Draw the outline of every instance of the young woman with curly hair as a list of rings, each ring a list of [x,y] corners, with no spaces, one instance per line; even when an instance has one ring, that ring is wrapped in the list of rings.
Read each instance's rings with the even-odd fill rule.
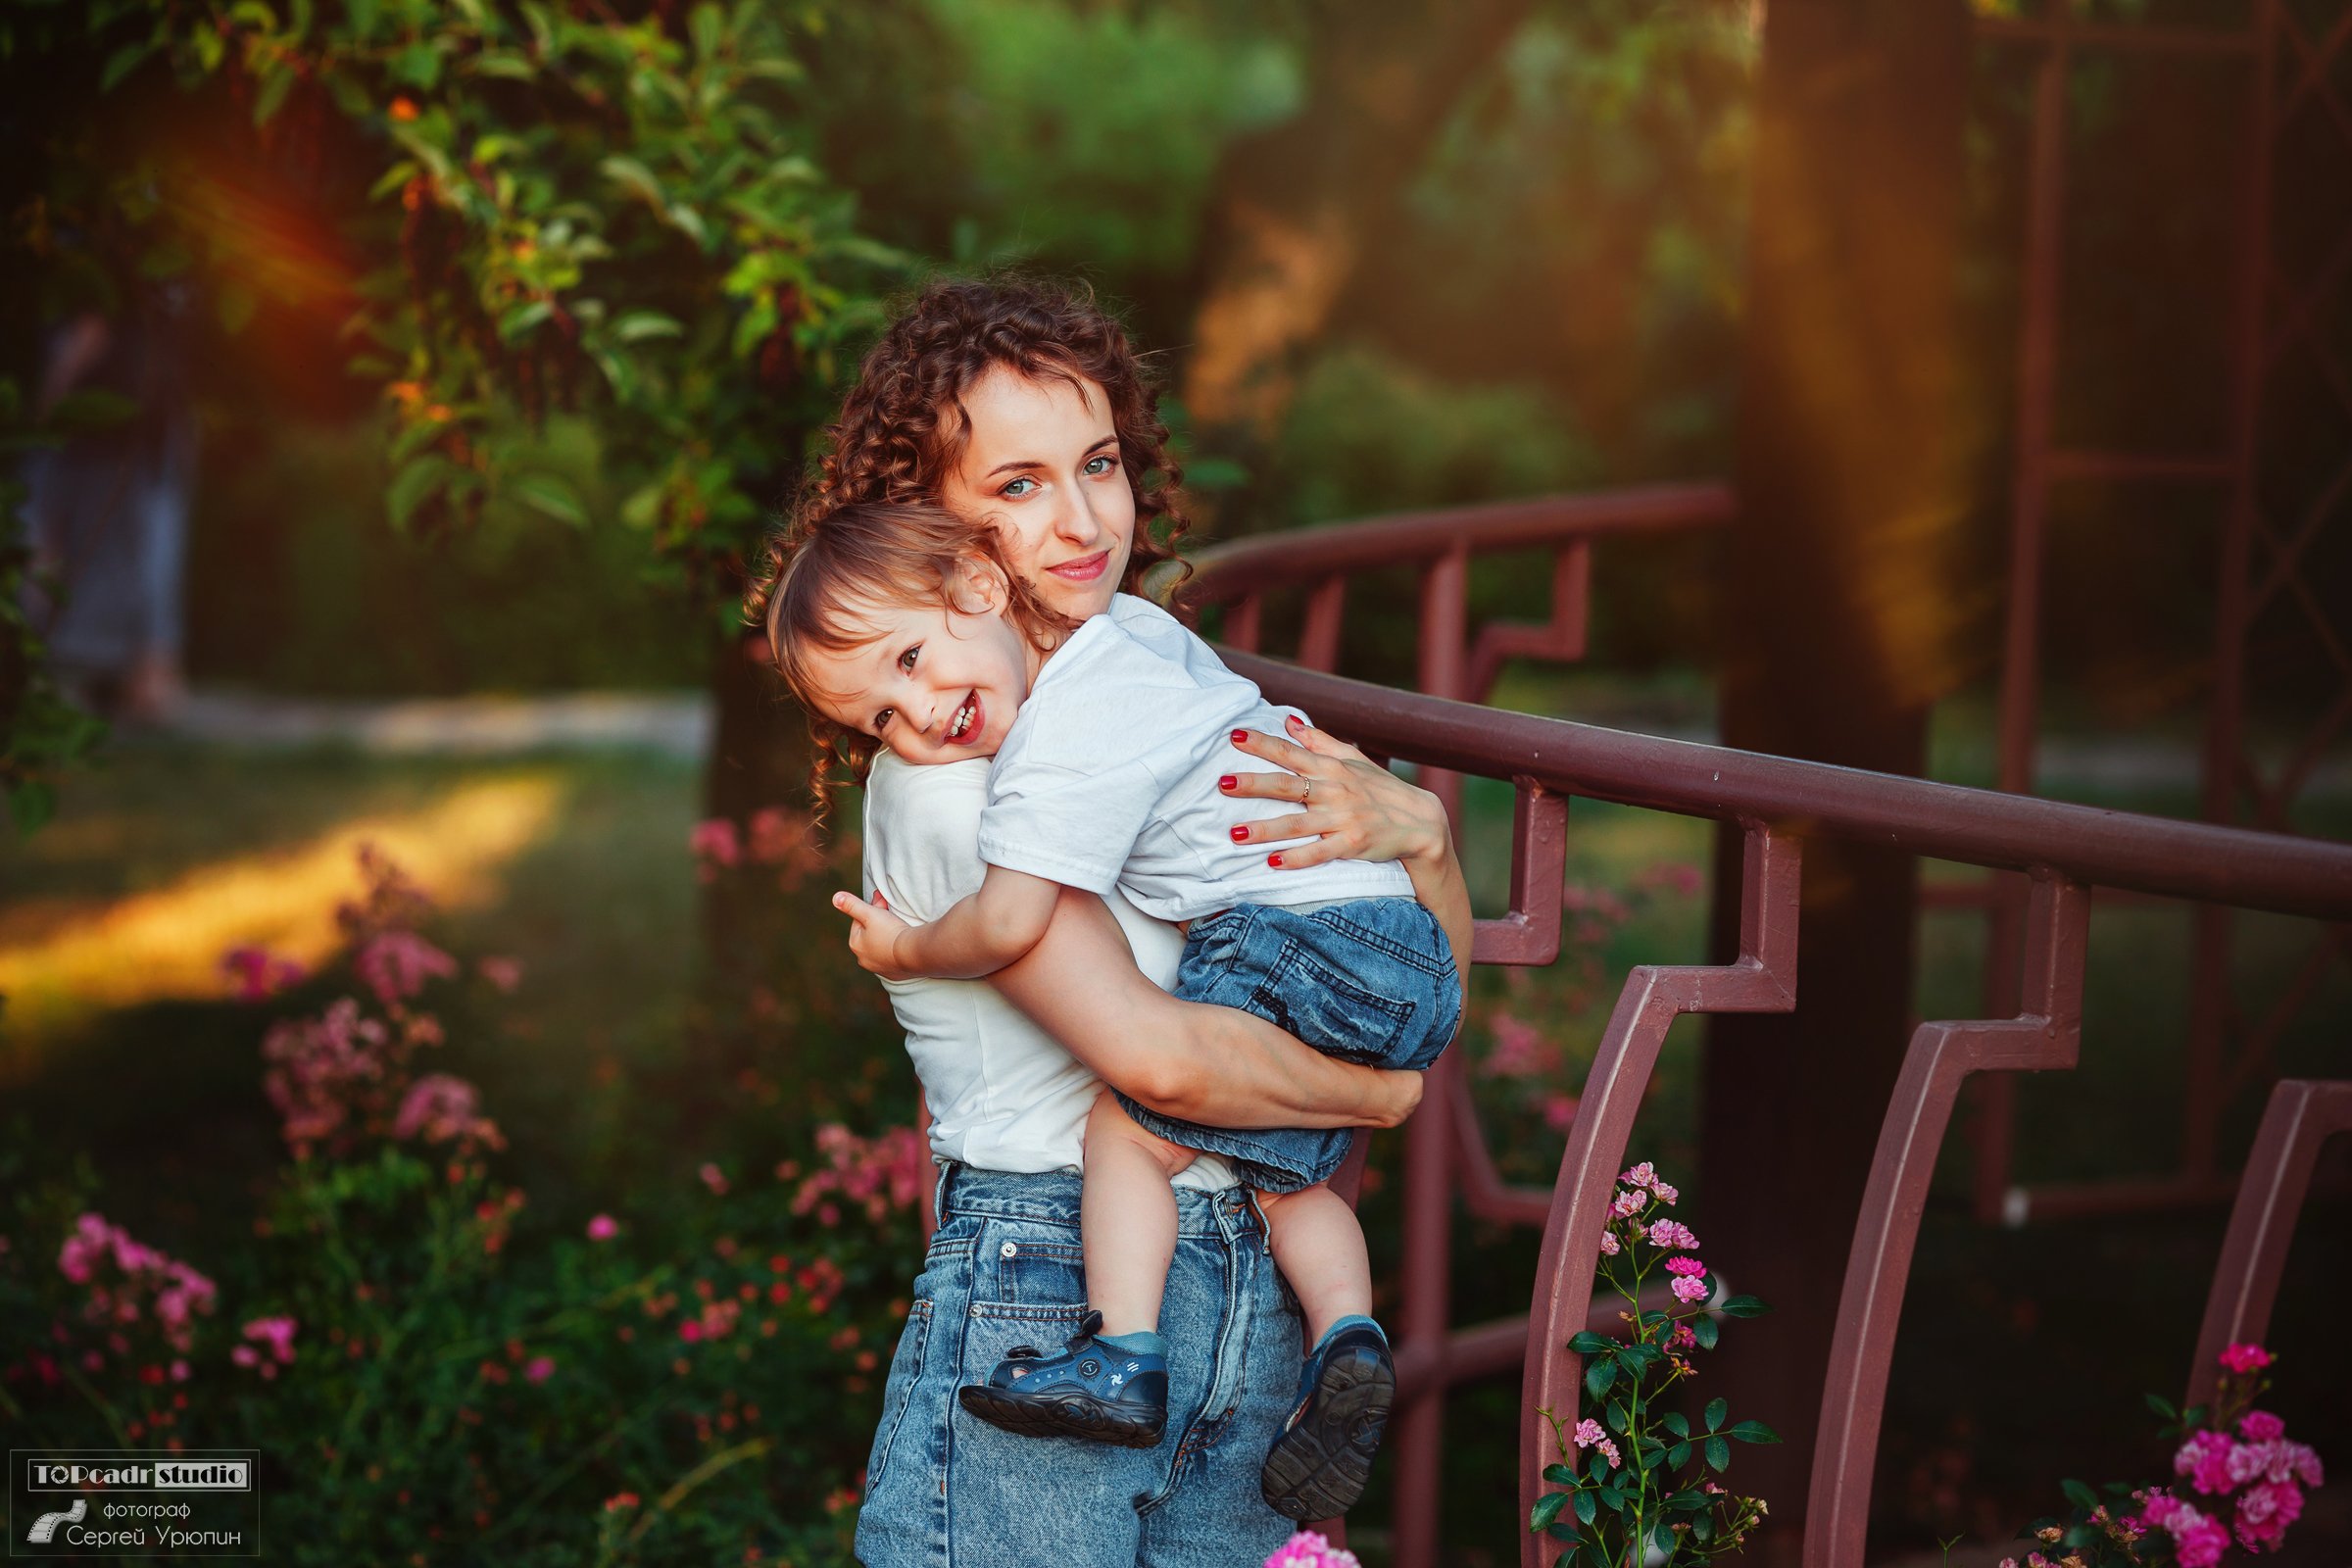
[[[1160,1313],[1169,1373],[1167,1428],[1153,1448],[1020,1438],[970,1416],[956,1397],[1022,1346],[1052,1347],[1078,1330],[1088,1311],[1080,1250],[1081,1131],[1102,1081],[1160,1114],[1230,1128],[1395,1126],[1418,1103],[1420,1076],[1352,1066],[1317,1053],[1250,1014],[1168,998],[1183,937],[1125,901],[1063,890],[1044,940],[986,981],[894,980],[889,988],[932,1113],[940,1220],[888,1378],[857,1543],[867,1568],[1069,1563],[1094,1568],[1218,1568],[1261,1560],[1295,1529],[1261,1494],[1261,1467],[1297,1404],[1301,1327],[1267,1251],[1262,1220],[1224,1160],[1203,1156],[1177,1178],[1178,1243]],[[759,613],[794,544],[846,503],[936,504],[994,530],[999,553],[1050,613],[1083,622],[1171,556],[1185,521],[1152,386],[1122,330],[1082,292],[1048,283],[949,281],[932,285],[900,316],[865,360],[810,492],[778,539],[750,606]],[[1240,749],[1290,771],[1235,771],[1228,793],[1292,803],[1298,810],[1242,829],[1252,843],[1316,838],[1283,856],[1294,866],[1342,857],[1398,861],[1466,958],[1469,911],[1444,814],[1436,801],[1318,731],[1295,725],[1292,740],[1251,734]],[[868,735],[819,722],[826,752],[863,777],[865,886],[901,915],[933,919],[980,884],[979,816],[988,795],[985,760],[914,767],[875,749]],[[906,723],[946,724],[949,714],[906,714]]]

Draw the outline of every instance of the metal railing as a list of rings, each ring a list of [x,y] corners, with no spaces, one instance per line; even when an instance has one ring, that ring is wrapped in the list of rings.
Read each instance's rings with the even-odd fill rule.
[[[1629,975],[1586,1083],[1557,1179],[1549,1193],[1504,1186],[1480,1133],[1458,1057],[1443,1058],[1405,1137],[1403,1291],[1398,1317],[1399,1406],[1389,1443],[1397,1475],[1394,1560],[1407,1568],[1436,1562],[1443,1395],[1451,1385],[1523,1363],[1522,1506],[1533,1506],[1544,1458],[1540,1411],[1577,1408],[1582,1366],[1566,1343],[1592,1313],[1593,1259],[1633,1123],[1670,1023],[1681,1014],[1791,1010],[1795,1001],[1798,865],[1805,839],[1841,839],[2024,875],[2029,889],[2014,1015],[1919,1025],[1886,1113],[1849,1256],[1815,1452],[1803,1556],[1810,1568],[1859,1568],[1886,1377],[1925,1192],[1961,1085],[1975,1073],[2075,1065],[2089,901],[2094,886],[2341,922],[2352,919],[2352,846],[2137,815],[1623,732],[1472,706],[1507,656],[1575,657],[1582,652],[1592,545],[1601,538],[1720,523],[1732,514],[1728,492],[1701,484],[1434,513],[1248,541],[1210,553],[1186,597],[1223,608],[1228,662],[1268,693],[1376,755],[1412,761],[1451,805],[1462,773],[1511,782],[1516,804],[1510,912],[1477,924],[1478,962],[1545,965],[1559,953],[1567,799],[1575,796],[1735,824],[1743,835],[1739,957],[1729,965],[1641,966]],[[2216,1314],[2227,1297],[2241,1327],[2268,1312],[2301,1178],[2307,1181],[2314,1130],[2352,1114],[2340,1086],[2302,1086],[2315,1110],[2298,1122],[2302,1165],[2260,1145],[2215,1285]],[[1478,1215],[1545,1227],[1530,1318],[1456,1330],[1448,1322],[1451,1223],[1457,1199]],[[1348,577],[1401,564],[1420,571],[1419,695],[1334,676]],[[1553,555],[1551,620],[1468,631],[1467,571],[1473,554],[1542,549]],[[1257,656],[1266,595],[1305,592],[1298,665]],[[1531,1536],[1524,1560],[1550,1563],[1555,1544]],[[2243,1210],[2259,1184],[2270,1196],[2253,1220]]]

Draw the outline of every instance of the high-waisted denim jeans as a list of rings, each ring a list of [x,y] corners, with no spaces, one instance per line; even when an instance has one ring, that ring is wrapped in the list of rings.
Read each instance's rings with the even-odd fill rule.
[[[951,1164],[941,1175],[940,1219],[888,1377],[856,1543],[859,1562],[877,1568],[1256,1568],[1296,1528],[1261,1500],[1259,1469],[1297,1392],[1301,1353],[1299,1318],[1266,1250],[1261,1218],[1245,1192],[1178,1190],[1179,1237],[1159,1325],[1169,1347],[1169,1426],[1158,1447],[1139,1451],[1072,1440],[1018,1437],[973,1418],[957,1404],[956,1389],[985,1378],[1013,1346],[1057,1349],[1087,1311],[1079,1230],[1080,1178],[1069,1173],[1008,1174]]]

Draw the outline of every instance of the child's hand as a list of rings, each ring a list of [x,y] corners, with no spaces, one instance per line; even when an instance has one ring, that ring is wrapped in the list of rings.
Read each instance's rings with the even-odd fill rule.
[[[896,957],[901,938],[912,927],[887,909],[887,900],[877,893],[871,905],[847,892],[835,893],[832,906],[852,918],[853,924],[849,942],[859,966],[887,980],[917,978],[916,972],[901,964]]]

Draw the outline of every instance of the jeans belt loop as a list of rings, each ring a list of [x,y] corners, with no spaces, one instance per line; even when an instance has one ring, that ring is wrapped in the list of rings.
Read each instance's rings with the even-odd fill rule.
[[[1261,1244],[1263,1255],[1271,1257],[1271,1226],[1262,1205],[1258,1192],[1253,1188],[1245,1188],[1248,1204],[1256,1214],[1261,1229]]]
[[[944,1224],[948,1214],[948,1197],[954,1172],[959,1168],[957,1161],[944,1160],[940,1164],[935,1183],[933,1213],[938,1223]]]

